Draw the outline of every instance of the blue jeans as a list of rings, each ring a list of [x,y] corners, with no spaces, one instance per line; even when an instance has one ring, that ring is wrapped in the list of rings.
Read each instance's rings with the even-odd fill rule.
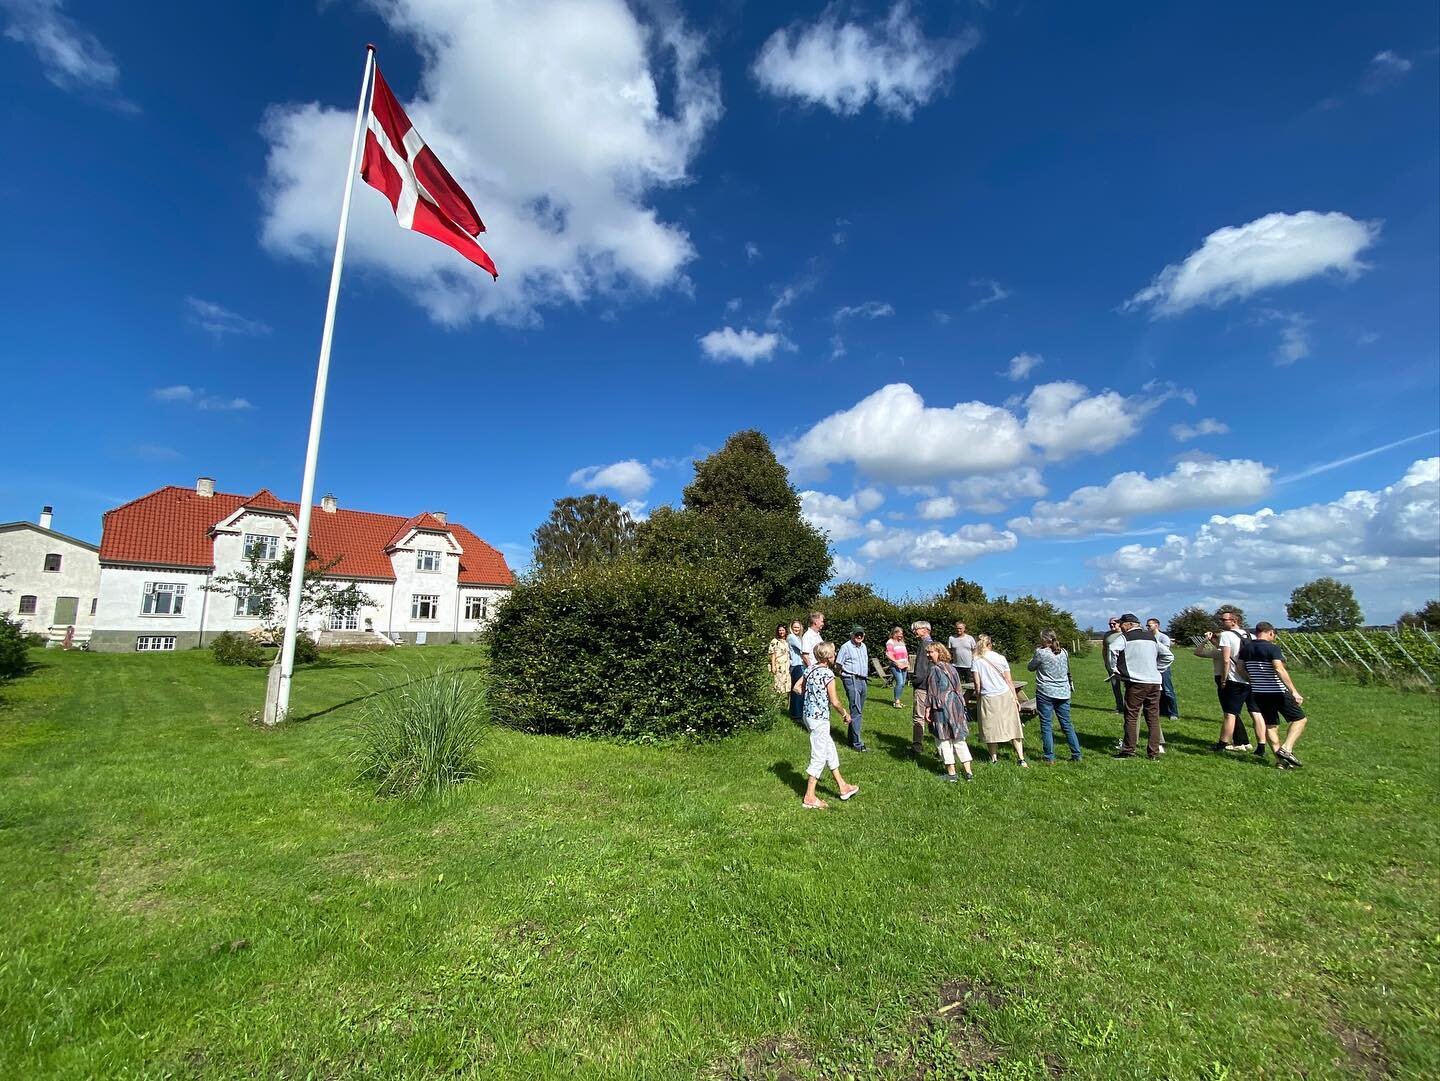
[[[862,729],[864,708],[868,687],[866,678],[846,673],[841,676],[846,693],[851,719],[848,731],[848,738],[851,748],[863,746]]]
[[[789,716],[798,723],[803,723],[803,695],[795,693],[793,689],[795,684],[804,674],[805,669],[803,665],[790,665],[790,672],[791,690],[789,698]]]
[[[899,703],[909,670],[892,667],[892,671],[894,678],[894,702]]]
[[[1167,668],[1162,674],[1162,686],[1160,711],[1162,716],[1172,719],[1179,719],[1178,701],[1175,694],[1170,669]]]
[[[1070,750],[1072,760],[1081,760],[1081,750],[1077,735],[1071,721],[1069,699],[1055,699],[1037,692],[1036,703],[1041,726],[1043,758],[1047,761],[1055,761],[1053,733],[1053,719],[1058,718]]]

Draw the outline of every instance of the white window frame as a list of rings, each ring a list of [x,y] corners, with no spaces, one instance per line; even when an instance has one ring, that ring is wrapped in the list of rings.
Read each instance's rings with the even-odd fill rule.
[[[464,618],[469,621],[484,622],[488,617],[488,598],[482,596],[470,595],[465,598]]]
[[[413,594],[412,599],[411,621],[426,622],[439,621],[439,596],[431,594]],[[422,606],[428,606],[430,615],[421,615]]]
[[[280,538],[272,535],[244,533],[242,540],[242,554],[247,561],[252,558],[252,547],[257,547],[263,549],[263,553],[258,556],[260,562],[270,562],[278,559],[280,544]]]
[[[158,582],[146,581],[144,585],[142,599],[142,616],[153,618],[169,618],[183,616],[186,585],[181,582]],[[154,611],[155,598],[162,594],[170,594],[169,610],[165,612]]]
[[[176,637],[172,635],[141,635],[137,636],[135,648],[136,652],[174,651],[176,647]]]
[[[443,568],[443,552],[439,550],[423,549],[416,549],[416,571],[429,573],[438,572]]]
[[[235,614],[237,618],[260,618],[262,614],[259,609],[263,603],[263,596],[255,593],[240,593],[235,596],[236,605]],[[257,610],[251,611],[252,606]]]
[[[329,621],[329,629],[333,631],[355,631],[359,629],[359,619],[357,611],[346,614],[332,612]]]

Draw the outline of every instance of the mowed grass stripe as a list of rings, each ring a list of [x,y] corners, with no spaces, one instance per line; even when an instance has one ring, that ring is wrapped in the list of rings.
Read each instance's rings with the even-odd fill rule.
[[[1118,726],[1094,657],[1075,661],[1085,763],[1040,766],[1037,724],[1026,724],[1031,770],[977,762],[974,785],[949,787],[905,758],[910,717],[876,692],[865,712],[870,755],[840,754],[860,798],[818,814],[798,810],[805,735],[781,717],[772,729],[698,747],[619,746],[497,732],[485,748],[491,775],[442,802],[417,807],[375,800],[356,780],[345,737],[368,693],[422,678],[442,665],[482,665],[479,651],[450,647],[337,657],[297,679],[296,722],[270,733],[248,723],[263,694],[264,672],[218,668],[203,651],[159,657],[40,653],[41,670],[4,690],[0,719],[0,1056],[26,1076],[320,1076],[651,1077],[757,1075],[789,1069],[800,1076],[1025,1076],[1344,1077],[1373,1066],[1403,1077],[1439,1073],[1433,974],[1439,940],[1436,699],[1302,677],[1313,727],[1299,748],[1308,768],[1291,774],[1207,751],[1217,729],[1208,662],[1182,656],[1177,674],[1183,712],[1161,763],[1109,761]],[[938,988],[958,980],[977,990],[971,1002],[937,1020]]]

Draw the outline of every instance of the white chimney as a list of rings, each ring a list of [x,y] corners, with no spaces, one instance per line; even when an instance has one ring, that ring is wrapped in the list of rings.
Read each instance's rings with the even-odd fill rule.
[[[199,477],[196,482],[195,489],[197,495],[202,498],[209,498],[213,496],[215,491],[215,482],[213,478],[207,477]]]
[[[43,529],[51,529],[53,509],[50,505],[45,505],[41,511],[38,520],[39,527]]]
[[[337,508],[337,502],[336,497],[332,494],[327,494],[322,497],[321,504],[321,508],[324,512],[334,514]]]
[[[441,511],[430,512],[434,518],[442,524],[448,524],[447,517],[447,512]]]

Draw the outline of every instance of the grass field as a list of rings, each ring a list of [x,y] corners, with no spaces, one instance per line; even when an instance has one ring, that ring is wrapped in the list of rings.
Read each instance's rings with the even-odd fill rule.
[[[204,651],[157,656],[36,653],[39,670],[0,691],[0,1068],[5,1077],[613,1077],[1360,1078],[1440,1076],[1440,738],[1436,699],[1300,677],[1312,725],[1298,751],[1307,768],[1285,772],[1208,750],[1217,728],[1208,662],[1182,656],[1177,679],[1184,715],[1161,762],[1109,760],[1117,727],[1095,657],[1078,659],[1077,719],[1088,758],[1080,765],[977,765],[974,785],[947,786],[905,757],[909,721],[875,685],[867,722],[871,754],[841,756],[860,797],[818,813],[798,808],[807,741],[789,722],[711,746],[659,748],[583,743],[497,731],[485,752],[491,773],[442,803],[415,807],[378,801],[355,780],[346,740],[363,694],[480,656],[459,646],[342,657],[296,679],[295,721],[273,732],[246,723],[263,696],[263,671],[217,668]],[[1027,723],[1027,743],[1038,760],[1039,727]]]

